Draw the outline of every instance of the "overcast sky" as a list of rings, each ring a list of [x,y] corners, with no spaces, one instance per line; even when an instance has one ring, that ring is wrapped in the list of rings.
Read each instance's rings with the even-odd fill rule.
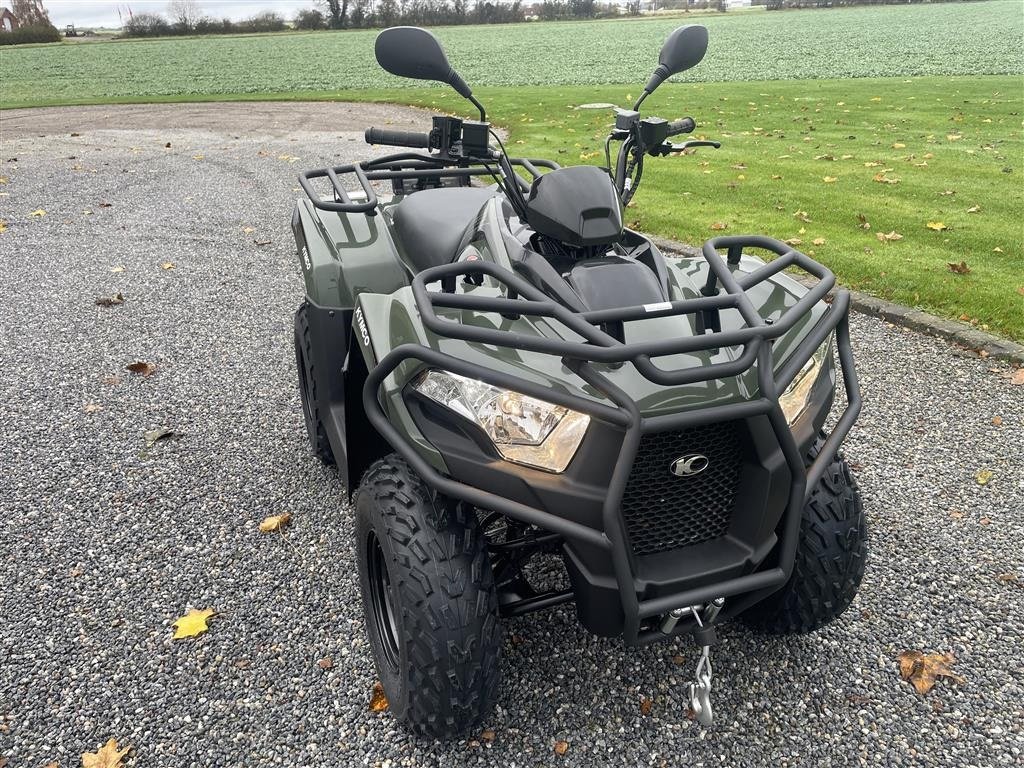
[[[43,4],[55,26],[62,28],[69,23],[85,27],[120,27],[118,8],[124,16],[128,7],[133,13],[148,12],[165,12],[168,0],[44,0]],[[203,13],[218,18],[229,17],[235,20],[247,18],[262,11],[277,11],[290,20],[298,9],[312,7],[318,4],[315,0],[197,0]],[[0,0],[0,6],[10,7],[10,3]]]

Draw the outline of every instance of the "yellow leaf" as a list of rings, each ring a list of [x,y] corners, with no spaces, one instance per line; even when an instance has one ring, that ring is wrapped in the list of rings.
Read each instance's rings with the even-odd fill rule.
[[[374,712],[381,712],[388,709],[389,703],[382,686],[381,682],[375,682],[369,704],[370,710]]]
[[[554,743],[553,748],[556,755],[560,756],[564,756],[568,750],[569,746],[568,742],[563,740],[559,740]]]
[[[0,184],[8,184],[8,180],[7,177],[0,176]]]
[[[110,269],[111,273],[121,273],[125,271],[125,267],[118,265],[120,266],[115,266]]]
[[[82,753],[81,758],[83,768],[122,768],[123,765],[122,760],[131,748],[130,746],[119,750],[117,740],[111,737],[100,749],[93,753]]]
[[[837,177],[826,176],[824,177],[823,178],[823,182],[826,183],[833,183],[837,181]]]
[[[715,222],[711,224],[710,229],[717,231],[721,231],[727,229],[727,224],[723,222]]]
[[[827,243],[825,238],[816,238],[812,241],[814,246],[821,246]]]
[[[976,475],[976,482],[980,485],[987,485],[991,481],[995,474],[990,470],[984,469],[978,471]]]
[[[902,149],[906,147],[906,144],[897,142],[892,144],[892,148],[897,149]]]
[[[1002,253],[1004,252],[1002,248],[998,246],[994,248],[993,247],[993,252],[998,253]]]
[[[3,220],[0,220],[0,234],[4,233],[8,228],[7,222]]]
[[[929,229],[940,232],[949,229],[943,222],[939,221],[929,221],[926,225]]]
[[[946,138],[950,141],[957,141],[961,139],[963,135],[955,134],[947,134]]]
[[[176,268],[176,265],[172,262],[163,262],[159,265],[162,270],[172,270]]]
[[[890,231],[889,233],[877,232],[876,235],[877,239],[882,242],[891,242],[904,239],[902,235],[894,231]]]
[[[802,244],[802,239],[794,237],[783,241],[787,244],[795,246]]]
[[[272,532],[281,530],[290,523],[292,517],[290,513],[286,512],[281,514],[267,517],[260,523],[259,528],[260,532]]]
[[[872,102],[879,102],[882,100],[881,97],[873,97],[869,100]]]
[[[172,639],[182,639],[196,636],[208,631],[207,620],[215,614],[212,608],[199,611],[191,608],[186,615],[176,620],[173,625],[176,629]]]
[[[29,214],[29,217],[36,218],[40,218],[46,215],[46,211],[42,209],[37,209]]]
[[[893,177],[886,177],[884,170],[883,172],[876,174],[873,178],[874,181],[880,183],[889,184],[891,185],[900,183],[900,179]]]
[[[901,679],[911,682],[917,692],[922,695],[930,691],[939,677],[952,679],[959,683],[964,683],[965,679],[953,673],[950,668],[955,661],[953,654],[924,654],[918,651],[905,651],[899,655],[898,660]]]
[[[193,155],[192,159],[199,161],[204,159],[204,155],[200,154],[195,154],[197,155]]]
[[[975,205],[968,209],[967,208],[967,213],[976,213],[981,212],[982,208],[978,205]]]

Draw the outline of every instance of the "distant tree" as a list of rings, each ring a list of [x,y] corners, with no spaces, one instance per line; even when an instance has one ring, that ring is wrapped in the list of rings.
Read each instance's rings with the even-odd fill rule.
[[[248,31],[261,33],[266,32],[276,32],[284,30],[287,26],[285,20],[279,13],[271,11],[266,11],[249,18],[245,25]]]
[[[319,9],[312,8],[299,10],[294,19],[293,24],[296,29],[313,30],[324,29],[327,25],[327,20],[324,14]]]
[[[53,26],[43,5],[42,0],[11,0],[11,11],[18,21],[21,26],[30,27],[51,27]]]
[[[203,14],[196,0],[171,0],[168,4],[167,9],[167,13],[171,20],[178,28],[181,33],[189,33],[194,31]]]
[[[348,7],[350,0],[323,0],[327,8],[329,19],[329,26],[333,29],[338,29],[346,27]]]
[[[153,13],[138,13],[129,18],[123,27],[123,35],[130,37],[149,37],[171,35],[175,29],[170,24],[161,14]]]

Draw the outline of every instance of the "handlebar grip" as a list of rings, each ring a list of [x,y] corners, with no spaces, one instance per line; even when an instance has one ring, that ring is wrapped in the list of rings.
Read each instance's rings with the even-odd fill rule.
[[[685,117],[669,123],[669,129],[668,136],[672,136],[684,133],[689,133],[695,130],[696,124],[693,118],[689,117]]]
[[[387,145],[430,149],[430,133],[397,131],[372,127],[366,129],[364,138],[367,143],[373,145]]]

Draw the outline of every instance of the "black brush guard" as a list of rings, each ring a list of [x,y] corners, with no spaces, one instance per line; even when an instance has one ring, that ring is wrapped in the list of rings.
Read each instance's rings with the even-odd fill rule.
[[[471,504],[609,551],[625,619],[623,636],[628,645],[642,644],[666,636],[657,629],[641,628],[644,621],[678,609],[733,596],[722,616],[736,615],[785,584],[793,568],[803,506],[857,418],[862,405],[851,348],[848,321],[849,292],[838,290],[829,308],[775,373],[771,346],[835,286],[835,276],[825,266],[773,239],[761,236],[732,236],[712,239],[702,247],[710,272],[702,297],[654,305],[577,313],[559,304],[510,271],[486,261],[457,262],[428,269],[415,276],[411,287],[424,325],[438,336],[560,356],[567,367],[613,402],[613,406],[554,391],[518,377],[488,369],[417,344],[403,344],[387,354],[369,374],[362,394],[366,414],[379,433],[438,491]],[[619,505],[643,434],[761,415],[766,414],[792,477],[789,498],[779,525],[776,566],[672,595],[640,600],[634,585],[633,559]],[[569,408],[626,429],[602,511],[601,530],[499,496],[446,477],[431,466],[389,422],[378,396],[382,381],[405,360],[415,360]],[[812,465],[806,467],[778,400],[809,358],[834,330],[848,404]],[[595,369],[594,364],[610,364],[631,362],[648,380],[665,386],[737,376],[756,364],[760,397],[745,402],[645,418],[634,400]],[[596,327],[601,324],[700,313],[713,320],[722,309],[737,309],[745,324],[742,328],[690,337],[625,344]],[[582,337],[584,342],[560,340],[461,324],[438,317],[435,307],[555,319]],[[789,267],[799,267],[819,281],[774,323],[760,318],[745,291]],[[670,372],[655,365],[652,357],[732,346],[744,348],[737,360]],[[508,297],[486,297],[454,293],[456,277],[485,274],[504,286]],[[750,273],[734,278],[728,265],[737,265],[745,247],[772,251],[779,257]],[[440,280],[442,292],[427,291],[427,285]],[[728,264],[717,250],[728,249]],[[672,635],[687,630],[681,621]]]

